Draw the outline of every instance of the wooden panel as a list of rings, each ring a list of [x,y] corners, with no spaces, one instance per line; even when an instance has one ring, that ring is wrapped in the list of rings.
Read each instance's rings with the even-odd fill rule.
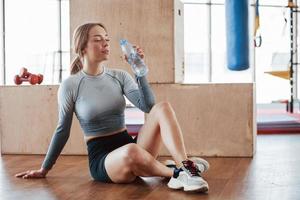
[[[84,23],[91,22],[101,22],[107,27],[110,38],[111,52],[109,60],[107,62],[108,66],[126,69],[133,75],[129,65],[122,60],[122,53],[119,44],[119,39],[126,38],[131,42],[138,45],[144,49],[145,53],[145,61],[149,68],[148,81],[155,83],[174,83],[175,79],[175,66],[178,66],[180,71],[182,67],[183,59],[183,6],[179,0],[92,0],[87,1],[83,0],[72,0],[70,3],[70,28],[71,38],[76,27]],[[174,9],[174,1],[179,9],[181,7],[181,16],[178,16],[178,9]],[[176,80],[181,81],[180,73],[177,73]],[[178,19],[178,23],[173,21]],[[70,56],[73,60],[74,55]],[[178,42],[174,45],[174,41]]]
[[[254,87],[252,83],[247,83],[243,84],[203,84],[199,85],[193,84],[189,85],[171,84],[151,84],[154,91],[158,102],[164,100],[169,101],[174,109],[182,130],[188,155],[223,156],[252,156],[255,149],[256,125],[255,103],[254,92]],[[160,150],[160,155],[170,155],[165,146]],[[146,119],[147,122],[147,114]]]
[[[38,85],[34,86],[0,86],[0,126],[2,154],[45,154],[49,145],[53,134],[56,128],[58,119],[57,94],[58,85]],[[61,154],[87,154],[82,132],[75,114],[74,113],[70,137]]]
[[[211,84],[191,85],[169,84],[151,84],[158,102],[164,100],[170,101],[175,111],[183,132],[188,155],[209,156],[252,156],[255,149],[255,138],[256,128],[254,96],[254,86],[251,84]],[[34,86],[0,86],[0,127],[2,154],[42,154],[46,153],[57,124],[57,94],[58,85],[38,85]],[[70,137],[61,154],[87,155],[86,146],[83,139],[83,133],[74,114]],[[170,155],[164,146],[160,151],[160,155]]]

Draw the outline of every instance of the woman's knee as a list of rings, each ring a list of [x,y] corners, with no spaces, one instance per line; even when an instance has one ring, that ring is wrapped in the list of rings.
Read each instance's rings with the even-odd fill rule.
[[[151,158],[147,155],[146,155],[144,151],[147,151],[141,148],[138,144],[132,143],[130,144],[128,144],[128,145],[126,153],[127,154],[126,158],[128,166],[132,169],[135,169],[136,167],[140,167],[149,165],[149,162],[151,162]]]
[[[113,162],[109,162],[105,163],[105,167],[108,175],[113,182],[116,183],[127,183],[131,182],[136,178],[134,174],[132,172],[131,168],[128,163],[127,159],[123,156],[122,156],[120,157],[119,158],[118,163],[117,165],[115,161]]]
[[[109,166],[115,169],[109,169],[107,170],[109,173],[111,177],[110,177],[114,183],[128,183],[132,182],[136,179],[137,175],[135,173],[135,168],[139,166],[143,162],[141,153],[140,148],[137,144],[133,143],[130,143],[123,146],[122,154],[119,154],[119,163],[123,163],[117,167],[120,169],[115,168],[115,165],[111,165]]]
[[[170,102],[168,101],[161,101],[159,102],[153,106],[153,112],[154,112],[159,115],[166,114],[174,114],[174,111]]]

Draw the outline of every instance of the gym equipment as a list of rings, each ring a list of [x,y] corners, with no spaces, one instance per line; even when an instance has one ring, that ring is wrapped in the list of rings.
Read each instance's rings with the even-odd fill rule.
[[[245,70],[249,68],[249,48],[248,13],[248,0],[240,0],[236,1],[230,0],[226,0],[225,3],[226,25],[226,31],[227,53],[227,67],[231,70],[238,71]]]
[[[283,7],[290,9],[290,16],[289,20],[290,26],[290,55],[288,67],[288,70],[280,71],[265,72],[272,75],[277,76],[281,78],[288,79],[290,83],[290,99],[288,107],[288,111],[291,113],[295,112],[294,111],[294,102],[297,98],[294,91],[294,83],[295,77],[293,76],[297,76],[297,73],[294,73],[294,68],[298,66],[300,64],[295,61],[295,57],[297,57],[296,53],[298,53],[298,48],[296,44],[295,43],[297,39],[297,35],[293,32],[296,30],[296,25],[295,21],[294,21],[296,17],[295,14],[298,14],[300,11],[295,1],[294,3],[293,0],[288,0],[288,5]],[[285,17],[285,22],[287,22],[287,20]]]
[[[27,82],[27,80],[30,84],[34,85],[37,84],[41,84],[43,80],[43,75],[41,74],[32,74],[28,72],[27,68],[22,67],[20,71],[19,75],[15,75],[14,80],[15,84],[19,85],[23,83],[21,82]]]
[[[281,52],[274,52],[272,56],[272,60],[271,65],[272,71],[267,71],[263,72],[283,79],[289,80],[289,73],[290,73],[288,69],[289,64],[290,60],[290,55],[289,53]]]
[[[259,0],[256,0],[255,7],[255,20],[254,37],[254,46],[257,47],[261,47],[262,43],[262,37],[260,31],[260,27],[259,10]]]

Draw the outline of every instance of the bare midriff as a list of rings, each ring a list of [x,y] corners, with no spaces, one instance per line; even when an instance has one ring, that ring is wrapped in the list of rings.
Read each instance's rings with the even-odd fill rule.
[[[116,134],[127,129],[125,126],[124,128],[122,128],[113,132],[105,134],[105,136],[86,136],[85,134],[84,139],[86,143],[90,140],[94,138],[103,137]]]

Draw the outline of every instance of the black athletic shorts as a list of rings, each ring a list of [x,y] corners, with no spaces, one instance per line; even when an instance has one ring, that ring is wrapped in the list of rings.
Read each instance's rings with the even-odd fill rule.
[[[112,183],[112,181],[108,175],[104,165],[104,162],[107,155],[109,153],[115,149],[129,143],[136,143],[137,139],[137,136],[134,138],[128,134],[127,130],[125,130],[120,132],[113,135],[101,137],[94,138],[88,141],[87,144],[88,155],[89,161],[89,165],[90,173],[94,180],[104,182]]]

